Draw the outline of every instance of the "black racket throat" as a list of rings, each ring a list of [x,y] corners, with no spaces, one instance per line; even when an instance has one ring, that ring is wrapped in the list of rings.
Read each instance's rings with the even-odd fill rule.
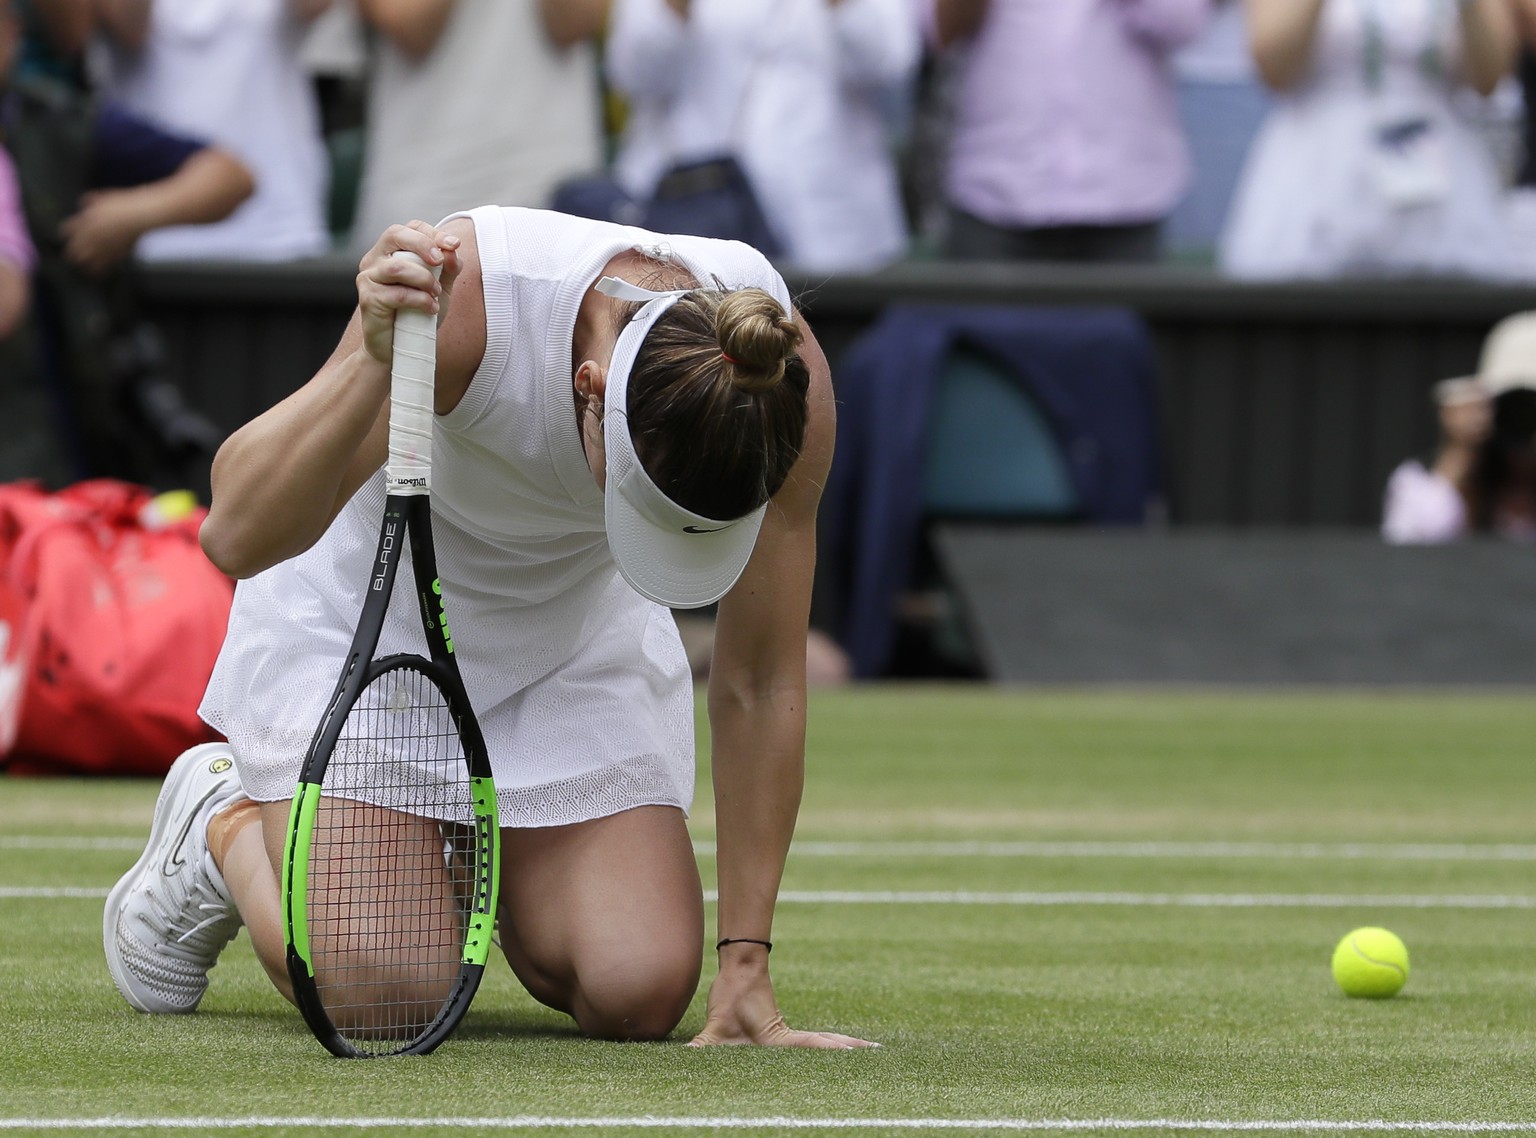
[[[386,498],[384,517],[357,626],[340,679],[310,745],[300,776],[302,782],[320,782],[347,714],[364,688],[383,671],[409,662],[416,665],[444,690],[462,719],[461,728],[474,746],[470,754],[472,775],[489,778],[491,773],[486,749],[459,674],[436,563],[429,498],[425,495],[391,495]],[[374,660],[399,568],[409,548],[417,603],[429,657],[407,653]]]

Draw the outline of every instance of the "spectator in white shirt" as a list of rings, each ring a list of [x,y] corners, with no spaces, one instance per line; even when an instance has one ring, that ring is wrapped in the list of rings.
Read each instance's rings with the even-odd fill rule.
[[[354,251],[365,252],[388,225],[419,218],[433,222],[469,204],[545,207],[560,181],[596,166],[601,158],[602,119],[595,41],[608,17],[608,0],[358,0],[357,10],[373,33],[373,61],[368,83],[366,152],[352,234]]]
[[[901,257],[907,249],[907,231],[891,144],[890,107],[915,76],[921,37],[909,0],[616,0],[607,48],[608,80],[630,103],[630,116],[615,168],[626,191],[645,199],[673,163],[731,154],[741,163],[788,262],[806,270],[831,272],[869,270]]]
[[[234,153],[255,177],[255,193],[225,220],[212,224],[161,228],[140,239],[135,253],[143,260],[216,259],[278,261],[316,256],[330,248],[324,213],[327,167],[316,94],[298,54],[301,38],[311,22],[328,8],[329,0],[100,0],[98,10],[110,49],[105,91],[135,114],[170,132],[206,139]]]

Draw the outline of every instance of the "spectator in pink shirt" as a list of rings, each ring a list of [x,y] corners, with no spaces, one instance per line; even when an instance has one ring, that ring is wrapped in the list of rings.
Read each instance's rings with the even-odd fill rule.
[[[949,208],[946,252],[960,259],[1107,261],[1153,259],[1159,254],[1161,226],[1181,198],[1190,178],[1190,161],[1178,113],[1170,54],[1203,31],[1212,0],[922,0],[930,43],[960,51],[945,193]]]
[[[37,258],[28,234],[20,199],[19,187],[12,159],[4,149],[0,147],[0,342],[8,339],[20,324],[28,310],[30,302],[30,274]]]

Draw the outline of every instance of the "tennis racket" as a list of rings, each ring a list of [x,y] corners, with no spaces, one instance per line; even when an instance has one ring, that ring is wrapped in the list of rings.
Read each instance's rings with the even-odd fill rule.
[[[399,310],[395,324],[384,517],[358,625],[336,688],[310,743],[293,800],[283,866],[283,906],[289,972],[302,1016],[321,1043],[337,1056],[366,1058],[431,1052],[458,1026],[478,986],[491,944],[499,878],[497,805],[488,754],[458,671],[436,566],[430,516],[430,477],[436,338],[436,317],[414,310]],[[376,659],[379,638],[407,540],[427,655],[399,654]]]

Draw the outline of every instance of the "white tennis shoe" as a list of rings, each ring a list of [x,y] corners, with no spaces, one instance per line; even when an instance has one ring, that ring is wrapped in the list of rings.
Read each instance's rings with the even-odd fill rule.
[[[163,1014],[194,1012],[208,985],[208,973],[222,950],[236,935],[242,922],[208,848],[206,827],[214,812],[243,794],[227,744],[215,743],[196,746],[179,757],[170,769],[157,801],[146,851],[112,889],[106,901],[103,923],[104,947],[111,977],[127,1002],[141,1012]]]

